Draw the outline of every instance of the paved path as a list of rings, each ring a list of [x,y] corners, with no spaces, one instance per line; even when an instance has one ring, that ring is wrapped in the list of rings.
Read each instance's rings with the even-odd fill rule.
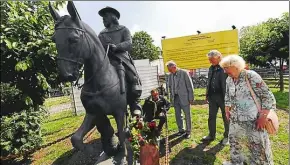
[[[63,111],[64,110],[70,109],[71,107],[71,103],[64,103],[66,104],[62,104],[54,106],[48,108],[49,113],[52,114]]]

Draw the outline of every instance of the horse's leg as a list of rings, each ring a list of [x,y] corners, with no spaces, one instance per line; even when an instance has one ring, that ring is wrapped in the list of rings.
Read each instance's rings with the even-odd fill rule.
[[[120,109],[119,113],[115,116],[115,119],[117,126],[118,131],[119,145],[120,148],[119,148],[121,152],[123,151],[125,155],[127,155],[126,151],[125,140],[125,134],[124,125],[125,120],[126,106],[124,109]]]
[[[105,153],[109,156],[113,156],[115,155],[117,150],[118,140],[114,134],[114,130],[107,115],[101,113],[97,115],[96,121],[96,125],[97,129],[101,135],[101,137],[102,147]]]
[[[127,154],[127,150],[125,142],[125,129],[124,131],[125,113],[126,107],[122,109],[117,109],[119,110],[117,114],[113,117],[115,117],[116,125],[117,123],[118,135],[119,143],[118,148],[118,152],[119,152],[114,159],[117,165],[122,165],[127,164],[126,162]]]
[[[85,146],[83,142],[83,138],[94,126],[96,117],[97,116],[86,113],[85,117],[84,118],[83,122],[79,128],[71,138],[71,142],[74,148],[79,149],[79,150],[83,151]]]

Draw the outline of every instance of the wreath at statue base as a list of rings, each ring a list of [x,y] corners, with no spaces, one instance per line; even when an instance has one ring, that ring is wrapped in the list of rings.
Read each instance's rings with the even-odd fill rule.
[[[136,164],[137,161],[141,165],[159,165],[159,152],[158,141],[159,133],[155,121],[148,122],[144,122],[142,118],[137,116],[133,118],[131,123],[129,125],[130,135],[128,139],[129,142],[133,151],[133,159]]]

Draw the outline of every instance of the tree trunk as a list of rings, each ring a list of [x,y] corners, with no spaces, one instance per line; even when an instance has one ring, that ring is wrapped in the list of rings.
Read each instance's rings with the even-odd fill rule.
[[[280,85],[280,92],[283,92],[284,90],[284,86],[283,71],[283,60],[284,62],[283,58],[280,58],[280,71],[279,72],[280,76],[280,80],[279,83],[280,81],[279,87]]]

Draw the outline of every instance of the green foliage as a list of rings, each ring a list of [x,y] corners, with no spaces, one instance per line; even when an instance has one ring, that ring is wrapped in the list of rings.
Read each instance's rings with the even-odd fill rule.
[[[7,83],[12,88],[17,89],[19,97],[13,94],[14,98],[19,98],[19,100],[14,99],[13,102],[24,102],[17,107],[6,109],[9,113],[18,112],[24,109],[25,102],[32,102],[35,107],[38,105],[42,105],[44,101],[44,97],[50,87],[55,87],[59,85],[56,63],[54,58],[57,52],[55,46],[50,38],[55,30],[53,30],[54,24],[48,8],[48,1],[6,1],[1,3],[1,38],[0,42],[1,46],[1,83]],[[59,1],[54,4],[56,8],[64,2]],[[5,104],[10,105],[12,104],[11,100],[6,99]]]
[[[134,60],[143,59],[148,59],[151,61],[157,59],[158,59],[158,55],[159,55],[157,47],[153,44],[153,40],[151,36],[146,32],[145,31],[142,31],[134,33],[133,38],[133,44],[131,54]]]
[[[41,130],[40,128],[42,119],[43,118],[39,116],[44,116],[44,112],[46,112],[42,110],[40,111],[32,111],[34,110],[32,107],[31,109],[23,111],[19,113],[15,113],[10,116],[5,116],[1,118],[1,156],[6,156],[9,154],[17,154],[26,152],[31,150],[35,148],[35,147],[39,147],[42,142],[41,134]]]
[[[5,115],[9,114],[15,110],[27,109],[32,106],[32,100],[20,91],[19,89],[15,88],[15,86],[10,86],[10,85],[6,83],[2,83],[0,84],[1,90],[0,88],[1,96],[1,116],[5,116]]]
[[[267,21],[261,23],[254,26],[242,27],[240,34],[241,38],[240,39],[240,47],[241,55],[248,61],[252,64],[261,66],[265,66],[267,61],[271,62],[274,58],[281,58],[285,60],[289,59],[289,13],[283,13],[281,18],[271,18]]]

